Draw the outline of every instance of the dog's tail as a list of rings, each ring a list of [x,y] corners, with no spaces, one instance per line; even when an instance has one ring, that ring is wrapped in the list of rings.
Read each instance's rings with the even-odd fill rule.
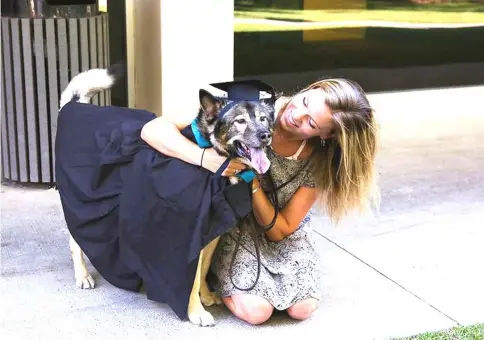
[[[61,95],[60,104],[60,109],[69,102],[74,101],[82,103],[89,103],[90,99],[96,94],[102,91],[109,89],[120,79],[124,76],[124,64],[120,63],[112,65],[105,69],[91,69],[80,73],[73,78],[65,89]]]

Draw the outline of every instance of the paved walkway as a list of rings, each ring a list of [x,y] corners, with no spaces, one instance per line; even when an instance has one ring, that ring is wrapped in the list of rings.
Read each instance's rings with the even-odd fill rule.
[[[99,287],[90,291],[81,291],[75,287],[67,242],[68,238],[57,194],[54,190],[8,186],[3,186],[1,196],[2,229],[1,248],[1,300],[0,339],[103,339],[251,339],[294,339],[302,336],[306,339],[386,339],[455,326],[484,322],[484,278],[482,272],[484,225],[484,113],[481,102],[484,95],[484,87],[478,87],[377,94],[371,95],[371,102],[377,110],[382,127],[382,148],[378,165],[381,176],[382,204],[379,214],[374,217],[355,217],[347,219],[336,229],[322,215],[315,220],[315,238],[323,263],[323,300],[320,308],[311,319],[304,322],[293,322],[283,313],[278,313],[265,325],[254,327],[237,320],[221,307],[211,308],[218,322],[214,328],[200,329],[187,322],[180,322],[166,306],[149,301],[141,294],[134,294],[117,289],[96,276]]]

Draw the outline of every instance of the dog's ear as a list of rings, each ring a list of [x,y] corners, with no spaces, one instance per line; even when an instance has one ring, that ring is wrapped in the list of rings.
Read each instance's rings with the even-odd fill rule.
[[[275,103],[275,100],[271,98],[263,98],[259,100],[261,101],[260,102],[264,105],[268,107],[274,107]]]
[[[272,120],[272,122],[275,118],[275,103],[274,99],[270,98],[262,98],[261,100],[260,98],[260,103],[267,108],[268,112],[270,113],[270,117]]]
[[[221,106],[221,102],[211,94],[207,91],[203,89],[199,89],[199,98],[201,107],[207,118],[216,118],[217,115],[220,110]]]

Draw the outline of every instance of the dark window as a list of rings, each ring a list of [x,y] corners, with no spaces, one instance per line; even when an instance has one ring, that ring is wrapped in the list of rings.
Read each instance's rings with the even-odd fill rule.
[[[251,77],[264,77],[288,88],[297,87],[326,76],[342,76],[355,79],[371,91],[426,87],[464,85],[484,82],[484,1],[419,0],[397,1],[373,0],[235,0],[235,74],[236,78]]]

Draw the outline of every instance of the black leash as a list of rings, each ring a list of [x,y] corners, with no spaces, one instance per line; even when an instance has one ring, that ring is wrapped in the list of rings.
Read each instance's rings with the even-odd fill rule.
[[[275,225],[279,211],[279,204],[277,195],[277,191],[284,187],[295,179],[309,163],[311,158],[310,156],[303,166],[288,180],[277,187],[275,187],[273,177],[269,168],[268,177],[271,188],[267,193],[271,194],[272,199],[274,206],[274,216],[270,223],[266,226],[260,224],[252,213],[245,217],[251,219],[251,221],[256,223],[247,223],[249,230],[249,234],[254,244],[257,262],[257,273],[255,281],[249,288],[245,288],[237,287],[233,280],[233,267],[237,253],[241,244],[242,232],[242,227],[239,227],[239,233],[237,239],[235,239],[229,234],[231,238],[235,240],[236,243],[232,258],[230,263],[229,274],[231,282],[236,289],[243,291],[251,291],[256,285],[260,277],[261,267],[260,251],[258,239],[257,240],[258,234],[252,226],[257,225],[260,229],[260,235],[270,230]],[[243,218],[239,223],[240,226],[244,225]],[[248,251],[250,250],[243,247]]]

